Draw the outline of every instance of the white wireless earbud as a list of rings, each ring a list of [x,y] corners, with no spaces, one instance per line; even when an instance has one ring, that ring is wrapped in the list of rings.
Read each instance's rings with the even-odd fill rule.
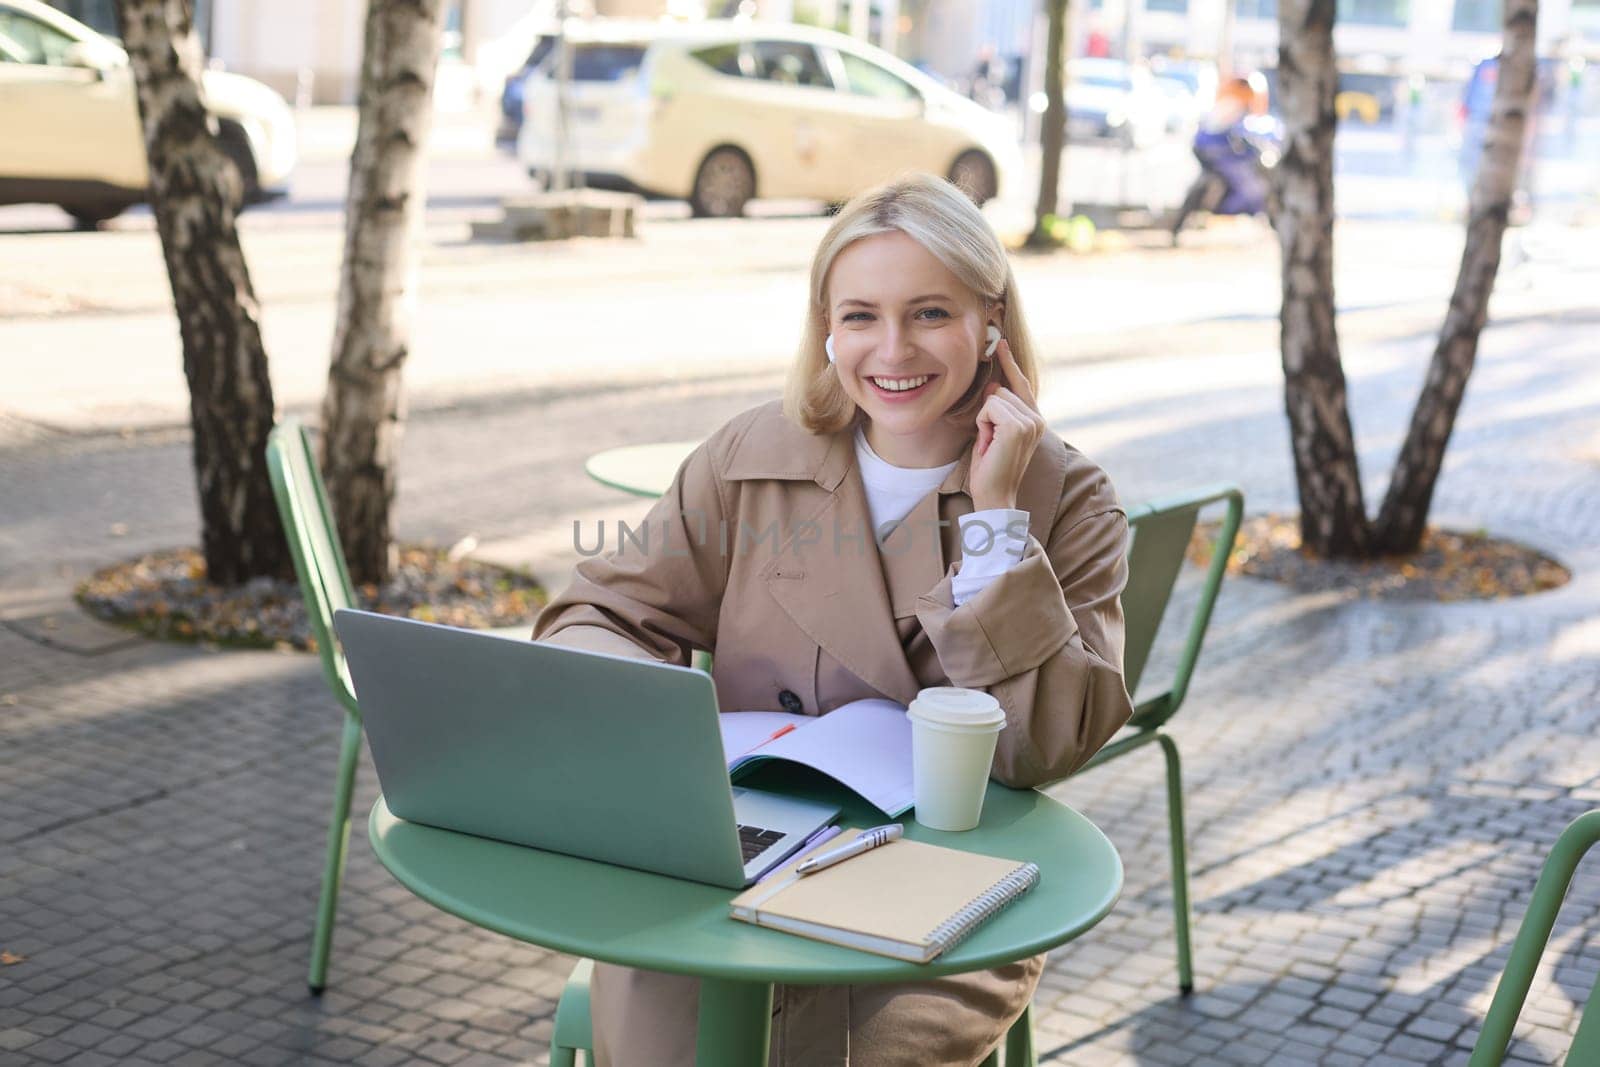
[[[824,347],[830,364],[835,363],[836,359],[834,348],[834,342],[831,334],[827,336]]]
[[[1002,337],[999,328],[992,324],[987,327],[986,334],[987,344],[983,354],[985,359],[992,358]]]

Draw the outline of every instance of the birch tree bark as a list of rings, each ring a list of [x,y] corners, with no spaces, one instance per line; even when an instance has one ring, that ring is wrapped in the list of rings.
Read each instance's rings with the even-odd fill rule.
[[[1047,220],[1057,214],[1062,153],[1064,146],[1066,113],[1064,94],[1066,49],[1065,38],[1069,0],[1046,0],[1048,18],[1044,86],[1047,103],[1040,130],[1041,158],[1041,177],[1035,212],[1035,227],[1028,240],[1031,246],[1046,246],[1056,243],[1047,228]]]
[[[1389,554],[1411,553],[1419,547],[1442,463],[1475,358],[1501,256],[1502,241],[1521,164],[1531,110],[1535,102],[1537,0],[1505,0],[1503,42],[1491,114],[1479,168],[1471,191],[1466,240],[1453,293],[1422,391],[1375,525],[1374,551]]]
[[[401,373],[411,342],[411,312],[415,297],[416,250],[425,206],[423,175],[424,152],[431,124],[432,92],[439,54],[444,0],[369,0],[366,14],[357,139],[352,156],[346,210],[346,235],[329,380],[322,408],[322,467],[353,581],[382,582],[389,574],[397,457],[404,416]]]
[[[1286,405],[1299,498],[1302,545],[1322,557],[1358,557],[1366,553],[1369,533],[1336,330],[1332,260],[1333,194],[1332,163],[1336,74],[1332,34],[1337,0],[1279,0],[1279,66],[1286,149],[1276,169],[1277,231],[1280,244],[1282,299],[1280,331]]]
[[[265,465],[265,444],[274,420],[274,402],[259,324],[259,311],[234,221],[242,193],[237,171],[217,143],[215,124],[206,110],[201,83],[203,62],[189,4],[181,0],[118,0],[115,13],[134,76],[149,173],[150,195],[179,323],[185,373],[189,389],[194,462],[201,515],[201,539],[209,580],[223,586],[239,585],[256,576],[288,576],[291,564]]]

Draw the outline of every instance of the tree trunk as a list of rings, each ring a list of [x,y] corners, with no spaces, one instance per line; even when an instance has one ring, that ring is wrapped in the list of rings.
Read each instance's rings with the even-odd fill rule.
[[[265,444],[274,420],[274,402],[258,320],[258,308],[234,222],[242,191],[237,171],[216,142],[215,124],[206,111],[200,79],[204,64],[189,5],[183,0],[118,0],[117,18],[134,77],[149,171],[150,194],[179,322],[185,373],[189,387],[193,450],[202,524],[202,546],[210,581],[235,586],[257,576],[287,576],[291,566],[265,463]]]
[[[1276,172],[1277,225],[1282,266],[1281,352],[1285,378],[1285,397],[1300,503],[1302,544],[1322,557],[1354,557],[1364,555],[1369,535],[1336,329],[1332,264],[1334,103],[1336,75],[1332,35],[1336,0],[1281,0],[1279,7],[1279,65],[1286,148]]]
[[[352,155],[346,210],[346,238],[329,381],[322,408],[322,467],[353,581],[360,583],[385,581],[390,568],[391,513],[396,484],[396,463],[404,415],[400,373],[409,351],[416,259],[425,202],[423,175],[424,153],[432,116],[432,90],[440,47],[444,0],[371,0],[367,6],[356,144]]]
[[[1490,123],[1471,195],[1466,241],[1451,301],[1419,400],[1376,522],[1374,550],[1384,553],[1412,553],[1419,547],[1443,459],[1475,357],[1501,255],[1501,246],[1519,170],[1534,93],[1537,0],[1507,0],[1504,13],[1503,43]]]
[[[1040,131],[1041,155],[1041,177],[1035,213],[1035,226],[1027,243],[1035,247],[1052,245],[1056,242],[1048,229],[1048,220],[1057,214],[1061,159],[1064,146],[1066,111],[1064,95],[1066,46],[1065,39],[1069,0],[1046,0],[1048,19],[1046,48],[1045,91],[1047,103]]]

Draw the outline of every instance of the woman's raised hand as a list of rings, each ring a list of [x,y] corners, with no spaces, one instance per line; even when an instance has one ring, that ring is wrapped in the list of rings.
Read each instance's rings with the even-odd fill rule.
[[[1039,411],[1032,384],[1025,378],[1013,357],[1008,342],[1001,339],[994,354],[1003,382],[991,382],[985,387],[986,399],[976,418],[977,434],[969,476],[974,509],[1015,508],[1022,477],[1047,427]]]

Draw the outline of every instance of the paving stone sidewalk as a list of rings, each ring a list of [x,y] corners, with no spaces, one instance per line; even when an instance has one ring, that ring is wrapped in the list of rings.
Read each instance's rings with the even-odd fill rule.
[[[1104,827],[1125,858],[1127,889],[1108,920],[1053,956],[1036,1003],[1041,1061],[1062,1064],[1464,1064],[1546,850],[1566,821],[1600,801],[1600,373],[1591,342],[1600,315],[1507,322],[1489,332],[1436,501],[1439,519],[1521,538],[1563,558],[1578,574],[1566,589],[1510,603],[1373,605],[1241,579],[1227,583],[1191,698],[1173,727],[1186,760],[1198,992],[1183,999],[1175,991],[1162,779],[1155,754],[1123,759],[1052,791]],[[155,645],[81,620],[67,604],[72,581],[96,565],[195,536],[186,439],[176,433],[127,440],[41,436],[0,453],[0,949],[25,959],[0,967],[0,1062],[96,1064],[543,1064],[555,1001],[571,961],[471,927],[415,900],[376,864],[357,818],[326,995],[312,1000],[303,983],[337,737],[337,713],[308,657]],[[633,513],[576,472],[583,453],[609,444],[698,433],[771,392],[747,385],[566,398],[533,410],[489,404],[417,418],[408,430],[400,527],[407,538],[478,537],[490,555],[558,560],[573,518]],[[1044,382],[1051,422],[1110,470],[1128,501],[1224,478],[1243,484],[1253,512],[1294,506],[1274,357],[1258,353],[1172,356],[1061,370]],[[1559,1063],[1600,963],[1600,875],[1591,861],[1568,898],[1514,1045],[1515,1063]],[[1347,352],[1368,488],[1381,486],[1427,353],[1425,338]],[[355,810],[371,806],[376,782],[363,762]]]

